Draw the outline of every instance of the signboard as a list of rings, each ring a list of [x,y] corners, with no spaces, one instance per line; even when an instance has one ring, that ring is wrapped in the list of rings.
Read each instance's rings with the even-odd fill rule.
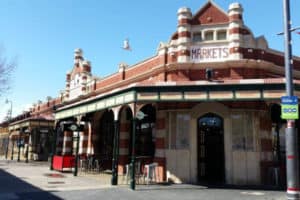
[[[69,127],[70,130],[73,131],[77,131],[79,129],[78,125],[74,124],[71,124]]]
[[[191,61],[199,63],[200,62],[215,61],[219,61],[226,60],[229,56],[229,50],[228,46],[191,46],[190,53],[191,51]]]
[[[84,127],[83,125],[78,125],[75,123],[67,123],[69,124],[64,124],[64,130],[73,131],[71,132],[79,131],[83,131]]]
[[[284,119],[298,119],[298,114],[299,116],[298,109],[298,97],[296,96],[285,96],[281,97],[281,118]]]

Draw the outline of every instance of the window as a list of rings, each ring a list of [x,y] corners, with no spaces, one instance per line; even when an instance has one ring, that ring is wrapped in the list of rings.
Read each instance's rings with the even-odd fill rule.
[[[185,149],[189,147],[189,126],[190,116],[186,114],[177,114],[177,118],[176,122],[177,126],[176,135],[177,140],[176,141],[176,148],[179,149]]]
[[[245,147],[245,138],[243,132],[243,118],[242,114],[236,114],[238,113],[231,115],[232,119],[232,148],[235,150],[244,149]]]
[[[214,35],[213,31],[208,31],[206,32],[205,33],[205,40],[209,41],[214,39],[213,33]]]
[[[154,123],[148,122],[144,122],[139,121],[137,126],[136,137],[136,145],[135,149],[137,157],[138,156],[149,156],[153,157],[155,152],[155,137],[153,137],[153,135]]]
[[[193,34],[193,42],[198,42],[202,41],[202,33],[201,32],[197,32]]]
[[[252,113],[250,112],[237,112],[232,114],[231,119],[232,117],[232,146],[233,150],[240,150],[251,151],[254,149],[253,140],[254,142],[253,133],[253,120]]]
[[[185,149],[189,148],[189,130],[190,114],[180,113],[171,112],[170,114],[169,123],[170,130],[169,137],[169,141],[168,141],[170,149]]]
[[[220,30],[222,31],[218,31],[217,34],[217,40],[226,40],[227,36],[227,32],[224,30]]]
[[[145,116],[137,121],[136,132],[136,143],[135,150],[136,156],[147,156],[154,157],[155,153],[155,139],[156,141],[155,134],[156,113],[156,112],[154,107],[150,104],[144,106],[141,110],[141,112],[145,114]]]

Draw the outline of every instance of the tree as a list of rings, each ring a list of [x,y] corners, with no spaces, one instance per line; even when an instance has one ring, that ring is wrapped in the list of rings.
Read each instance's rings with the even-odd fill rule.
[[[0,97],[7,93],[9,91],[11,84],[11,79],[12,73],[16,67],[17,66],[16,61],[16,59],[12,59],[10,60],[5,56],[3,48],[0,48]]]

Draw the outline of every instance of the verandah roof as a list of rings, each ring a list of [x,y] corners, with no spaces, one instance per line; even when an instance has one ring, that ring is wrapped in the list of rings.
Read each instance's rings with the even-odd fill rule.
[[[279,79],[275,82],[274,80],[269,82],[263,79],[254,79],[250,80],[243,80],[237,83],[223,83],[217,82],[197,81],[193,84],[165,82],[149,86],[135,85],[116,92],[115,93],[103,94],[99,97],[95,97],[92,99],[84,100],[58,109],[55,113],[55,119],[62,119],[105,109],[134,102],[139,102],[143,103],[150,102],[173,102],[218,101],[235,101],[258,100],[280,100],[281,96],[285,96],[285,88],[284,79]],[[295,95],[300,95],[300,84],[296,83],[295,86]]]

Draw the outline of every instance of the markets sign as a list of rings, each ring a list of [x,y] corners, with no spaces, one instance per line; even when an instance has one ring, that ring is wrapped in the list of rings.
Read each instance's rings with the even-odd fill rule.
[[[191,51],[191,61],[199,63],[199,62],[216,61],[221,61],[227,59],[229,56],[229,50],[228,46],[191,46],[190,53]]]
[[[298,109],[298,97],[296,96],[282,96],[281,99],[281,118],[284,119],[298,119],[298,114],[299,116]]]

